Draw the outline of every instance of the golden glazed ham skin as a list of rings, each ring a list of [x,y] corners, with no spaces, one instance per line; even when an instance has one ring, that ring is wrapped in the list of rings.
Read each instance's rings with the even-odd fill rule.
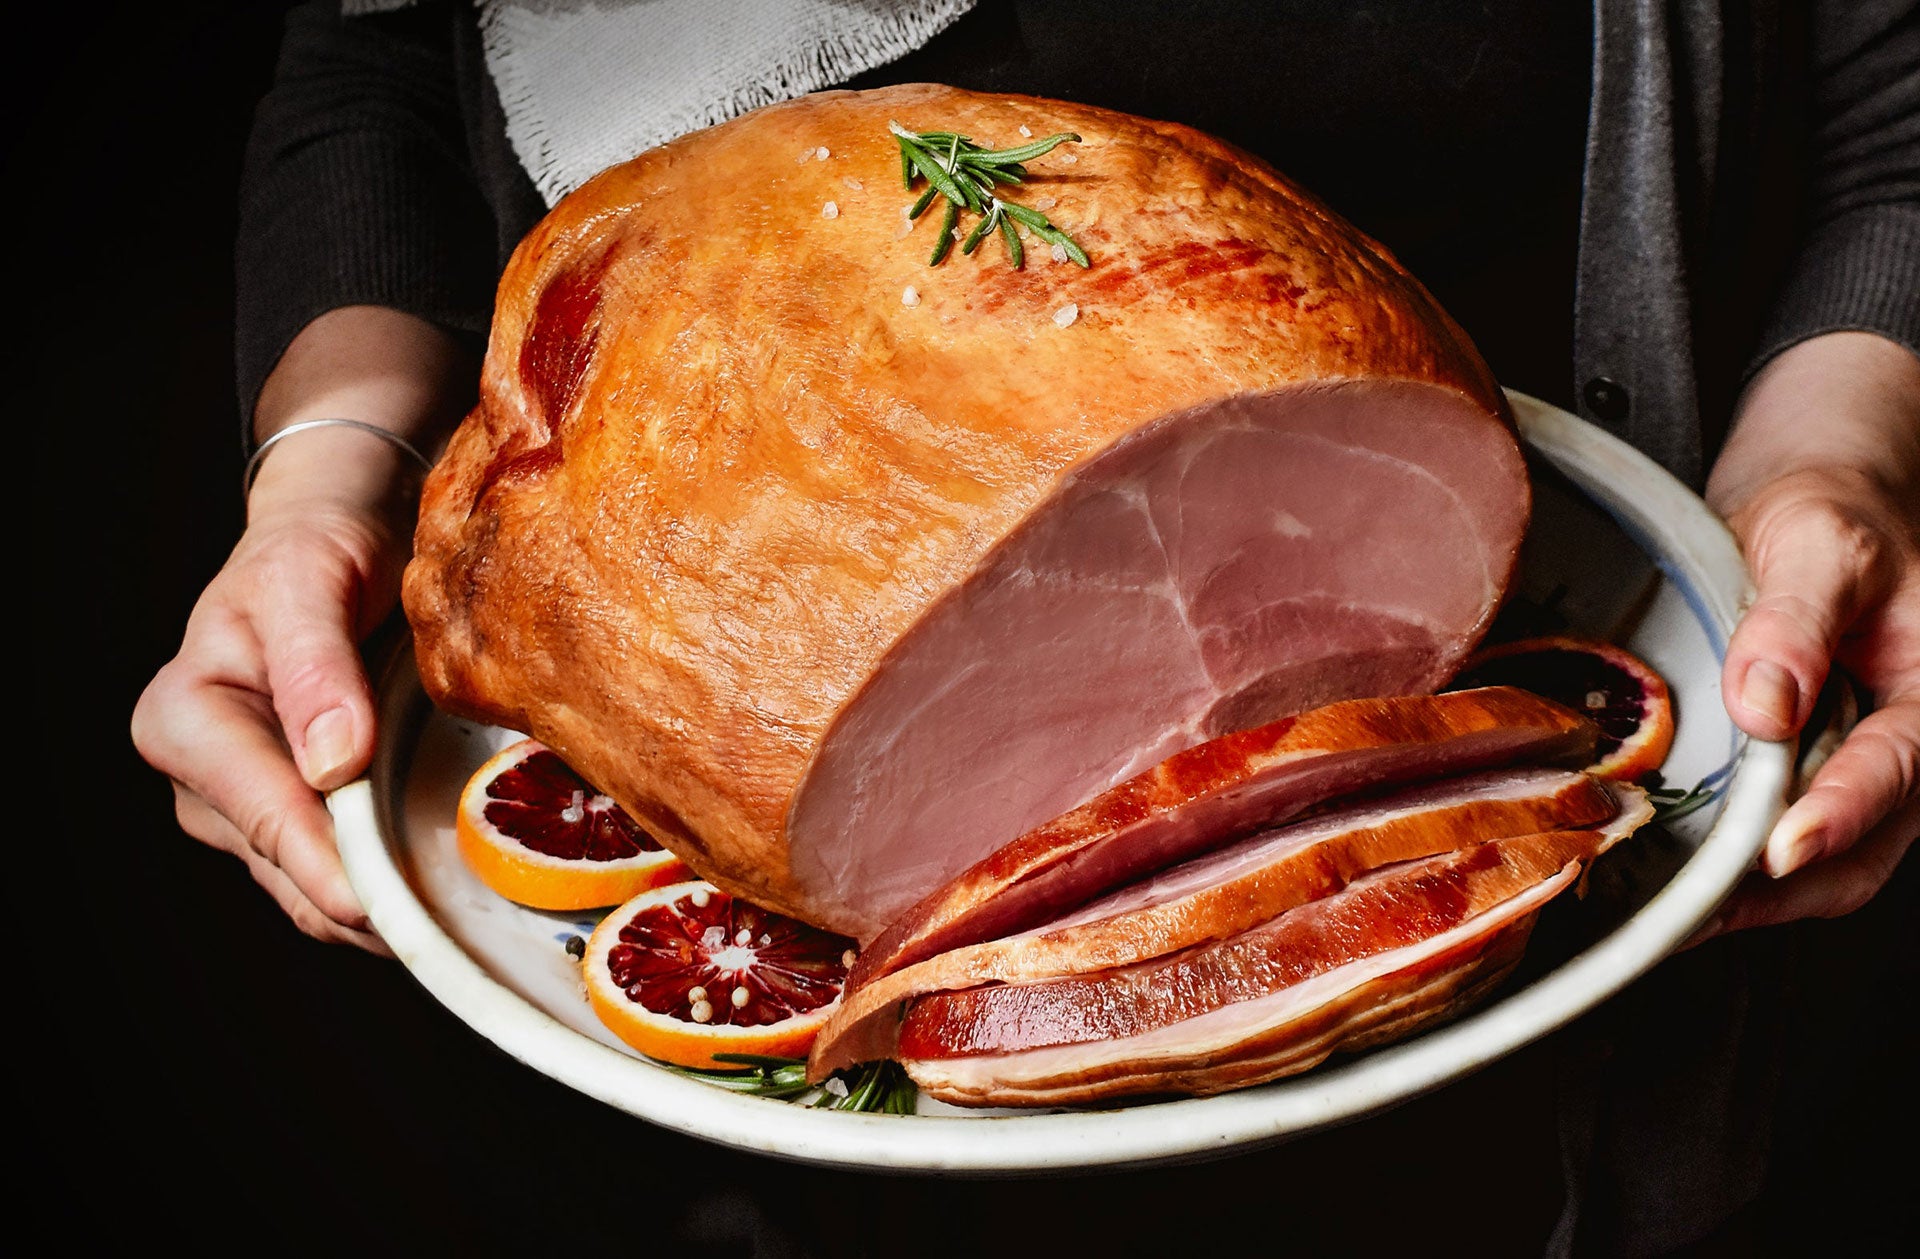
[[[537,736],[726,891],[862,940],[999,846],[1185,748],[1342,698],[1431,692],[1478,641],[1508,586],[1529,510],[1528,481],[1502,395],[1462,332],[1384,250],[1256,159],[1190,129],[1060,102],[915,86],[804,97],[680,139],[607,171],[562,201],[516,251],[503,277],[477,404],[429,480],[403,594],[426,690],[441,707]],[[938,206],[907,231],[892,121],[1005,145],[1065,130],[1083,137],[1034,162],[1021,193],[1086,248],[1092,267],[1052,262],[1036,241],[1016,271],[995,242],[927,266]]]

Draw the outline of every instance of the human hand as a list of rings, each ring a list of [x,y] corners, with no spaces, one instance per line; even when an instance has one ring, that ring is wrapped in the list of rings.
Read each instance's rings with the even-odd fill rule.
[[[1721,683],[1729,715],[1753,737],[1785,741],[1801,731],[1832,665],[1837,663],[1870,692],[1877,707],[1851,731],[1777,823],[1762,854],[1762,874],[1749,876],[1698,938],[1754,926],[1849,913],[1865,904],[1885,885],[1920,831],[1920,358],[1873,333],[1829,333],[1790,348],[1761,371],[1744,396],[1736,428],[1708,484],[1708,500],[1729,520],[1752,570],[1757,595],[1730,640]]]
[[[343,872],[321,793],[352,780],[369,761],[375,736],[372,698],[357,646],[393,606],[407,549],[393,522],[348,502],[277,503],[264,485],[265,510],[256,510],[232,555],[200,597],[189,619],[180,651],[147,686],[133,714],[133,737],[142,757],[172,780],[177,820],[191,836],[242,859],[255,879],[307,935],[384,952]],[[325,444],[316,432],[297,435],[309,451]],[[291,440],[273,459],[290,457],[296,449]],[[357,433],[356,442],[370,445],[378,439]]]
[[[140,755],[172,781],[177,819],[188,835],[239,858],[300,929],[317,939],[350,943],[385,955],[341,866],[323,793],[352,780],[367,767],[375,742],[375,711],[359,645],[394,609],[410,545],[419,467],[400,447],[349,426],[328,426],[291,433],[264,459],[248,500],[248,524],[235,549],[194,605],[178,655],[158,672],[134,708],[131,732]],[[323,315],[297,337],[263,391],[258,410],[270,432],[324,415],[360,416],[420,443],[460,409],[458,382],[471,381],[471,360],[438,328],[397,312],[361,307]]]

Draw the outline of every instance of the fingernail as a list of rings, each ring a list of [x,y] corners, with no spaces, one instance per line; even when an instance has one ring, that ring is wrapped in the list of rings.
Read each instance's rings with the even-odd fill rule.
[[[352,717],[345,708],[335,707],[314,718],[305,731],[302,758],[303,776],[317,788],[331,783],[352,759]]]
[[[1745,706],[1777,723],[1785,730],[1790,730],[1797,714],[1798,702],[1798,687],[1792,675],[1772,661],[1757,660],[1749,667],[1742,685],[1740,700]]]
[[[1797,807],[1789,810],[1777,825],[1769,840],[1766,856],[1767,873],[1775,878],[1781,878],[1817,860],[1826,851],[1826,838],[1823,820],[1810,810],[1802,810]]]

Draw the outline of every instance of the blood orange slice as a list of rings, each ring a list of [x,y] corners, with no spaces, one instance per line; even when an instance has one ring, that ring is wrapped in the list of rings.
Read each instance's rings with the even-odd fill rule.
[[[1627,782],[1659,769],[1671,748],[1674,734],[1673,708],[1668,686],[1659,674],[1630,651],[1609,642],[1562,635],[1528,639],[1490,646],[1472,657],[1451,684],[1451,689],[1508,684],[1555,701],[1592,719],[1600,729],[1595,762],[1589,772]]]
[[[602,1022],[625,1042],[649,1057],[687,1067],[736,1068],[738,1064],[715,1059],[715,1053],[803,1057],[841,997],[855,942],[743,901],[696,879],[645,892],[608,914],[589,940],[582,962],[589,1001]]]
[[[613,801],[580,778],[556,753],[534,739],[524,739],[500,751],[477,770],[463,788],[456,817],[456,837],[462,857],[486,886],[513,901],[543,910],[577,910],[618,904],[646,889],[689,878],[689,870]]]

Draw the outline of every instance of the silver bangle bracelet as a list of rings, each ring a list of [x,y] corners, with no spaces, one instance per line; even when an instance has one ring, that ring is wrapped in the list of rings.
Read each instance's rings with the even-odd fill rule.
[[[411,456],[424,472],[431,471],[433,464],[424,454],[400,435],[377,425],[354,419],[329,417],[311,419],[292,424],[272,434],[257,447],[247,462],[243,474],[243,501],[248,497],[264,458],[275,445],[283,439],[300,432],[320,427],[343,426],[361,430],[378,437]]]

